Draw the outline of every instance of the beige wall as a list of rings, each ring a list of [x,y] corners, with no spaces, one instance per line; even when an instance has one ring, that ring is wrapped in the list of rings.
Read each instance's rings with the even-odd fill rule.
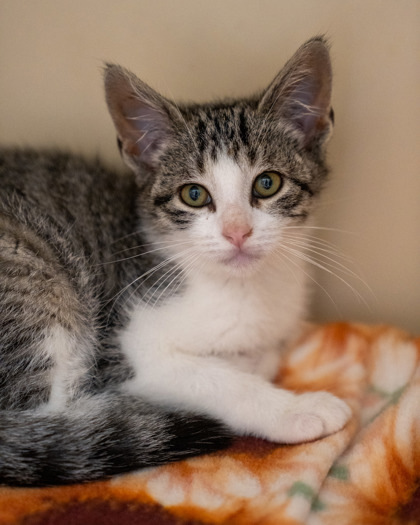
[[[314,313],[320,319],[354,319],[372,322],[392,322],[420,334],[420,226],[419,87],[420,29],[418,0],[204,0],[0,0],[0,141],[8,143],[43,145],[54,144],[90,153],[98,152],[110,160],[117,159],[114,133],[103,102],[100,69],[103,60],[121,63],[167,95],[183,99],[205,100],[211,97],[249,93],[267,84],[284,62],[303,41],[315,34],[326,32],[331,39],[335,73],[334,101],[337,126],[329,153],[334,175],[320,211],[321,225],[352,233],[333,231],[323,234],[355,262],[351,267],[369,283],[373,295],[357,279],[346,277],[370,305],[370,310],[338,279],[324,272],[317,272],[316,279],[325,290],[318,288],[315,292]]]

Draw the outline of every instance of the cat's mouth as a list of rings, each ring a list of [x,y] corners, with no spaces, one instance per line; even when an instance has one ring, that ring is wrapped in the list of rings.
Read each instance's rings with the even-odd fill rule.
[[[246,251],[239,249],[234,252],[229,253],[227,256],[222,259],[222,263],[227,266],[231,268],[238,269],[244,269],[249,268],[253,266],[261,259],[261,255],[258,255],[250,251]]]

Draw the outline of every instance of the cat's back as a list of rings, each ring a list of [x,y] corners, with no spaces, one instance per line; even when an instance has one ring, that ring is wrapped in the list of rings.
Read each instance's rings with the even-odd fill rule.
[[[81,157],[56,150],[39,150],[28,148],[1,147],[0,152],[0,177],[1,183],[0,191],[5,197],[11,192],[16,192],[22,196],[36,198],[42,196],[42,200],[54,193],[58,193],[65,183],[75,186],[81,183],[85,186],[89,184],[92,177],[92,166]],[[72,196],[67,194],[70,199]]]
[[[130,174],[114,172],[97,160],[90,161],[76,155],[57,151],[2,148],[0,152],[0,256],[1,268],[0,277],[6,283],[12,274],[19,280],[24,275],[30,275],[30,289],[33,293],[37,275],[60,275],[61,282],[72,283],[87,304],[86,293],[92,295],[114,293],[120,286],[120,281],[125,279],[126,269],[108,263],[114,259],[113,253],[121,249],[117,241],[124,238],[135,230],[136,224],[134,179]]]
[[[8,148],[0,148],[0,213],[5,220],[16,222],[42,236],[47,235],[52,243],[60,232],[70,241],[77,241],[93,250],[104,247],[115,239],[124,235],[131,228],[135,215],[135,187],[134,178],[131,174],[110,170],[98,160],[87,160],[80,156],[60,151]]]
[[[0,203],[2,207],[8,206],[10,202],[16,200],[24,207],[26,202],[32,206],[36,205],[46,209],[51,205],[58,210],[63,208],[96,213],[105,213],[109,207],[121,204],[124,210],[132,197],[134,184],[133,177],[127,173],[122,174],[108,169],[98,159],[90,160],[77,155],[56,150],[44,150],[9,148],[0,148]],[[112,208],[108,212],[115,213]]]

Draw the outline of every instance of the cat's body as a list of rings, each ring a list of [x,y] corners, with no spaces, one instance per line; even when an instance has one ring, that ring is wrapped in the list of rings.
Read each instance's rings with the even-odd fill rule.
[[[105,79],[108,105],[116,126],[123,156],[135,175],[113,173],[98,164],[60,153],[5,150],[0,161],[0,480],[22,484],[63,483],[98,478],[215,449],[226,443],[228,432],[247,433],[280,442],[295,443],[321,437],[342,428],[350,413],[346,404],[325,392],[296,395],[270,385],[278,369],[283,348],[298,332],[306,307],[306,274],[303,257],[291,258],[294,251],[305,249],[305,227],[326,174],[323,145],[331,128],[330,92],[331,76],[327,47],[321,39],[314,39],[301,48],[263,95],[247,100],[177,107],[118,66],[108,66]]]

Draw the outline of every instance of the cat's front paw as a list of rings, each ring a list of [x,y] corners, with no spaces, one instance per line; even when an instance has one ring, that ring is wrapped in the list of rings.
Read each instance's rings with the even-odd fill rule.
[[[292,405],[286,412],[282,423],[285,434],[285,442],[292,444],[310,441],[323,437],[336,432],[343,428],[349,419],[352,413],[350,407],[343,401],[337,397],[327,392],[315,392],[301,394],[296,396]]]

